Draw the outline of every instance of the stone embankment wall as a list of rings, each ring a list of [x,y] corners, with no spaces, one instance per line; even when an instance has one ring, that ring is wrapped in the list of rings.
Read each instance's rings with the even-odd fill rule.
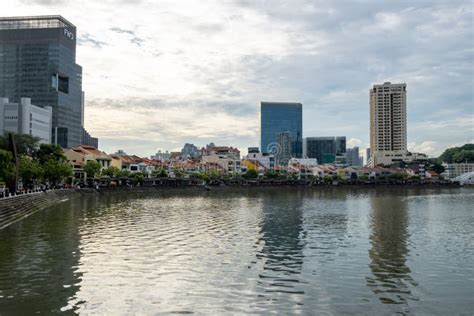
[[[70,189],[58,190],[21,195],[5,198],[0,198],[0,230],[15,222],[37,211],[45,208],[61,201],[80,194],[95,192],[95,190],[89,189],[81,189],[79,190]]]

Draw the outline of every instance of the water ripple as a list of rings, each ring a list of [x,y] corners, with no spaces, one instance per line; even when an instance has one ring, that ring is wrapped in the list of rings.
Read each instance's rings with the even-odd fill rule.
[[[0,314],[67,313],[92,314],[245,314],[249,313],[308,314],[330,315],[343,314],[462,314],[473,309],[474,268],[469,264],[474,258],[473,210],[474,192],[465,189],[445,190],[351,190],[318,188],[278,190],[269,189],[187,193],[165,192],[151,196],[95,196],[69,201],[34,215],[0,232]]]

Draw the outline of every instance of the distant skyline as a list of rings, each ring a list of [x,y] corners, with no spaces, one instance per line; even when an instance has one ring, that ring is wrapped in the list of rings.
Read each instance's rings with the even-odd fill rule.
[[[437,157],[445,148],[474,141],[474,49],[473,6],[470,1],[401,1],[271,1],[267,0],[243,1],[122,1],[13,0],[2,4],[1,16],[46,15],[60,14],[77,26],[77,63],[83,66],[83,87],[86,99],[85,126],[92,135],[99,138],[101,150],[114,153],[117,149],[144,156],[152,155],[158,150],[178,150],[187,142],[202,146],[209,142],[237,147],[245,152],[245,148],[259,145],[259,107],[261,101],[299,102],[303,104],[303,137],[346,135],[348,147],[357,146],[364,150],[369,144],[369,88],[387,81],[407,84],[408,149]]]

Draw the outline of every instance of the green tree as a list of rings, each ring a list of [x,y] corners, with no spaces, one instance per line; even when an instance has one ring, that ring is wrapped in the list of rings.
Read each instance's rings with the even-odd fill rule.
[[[143,185],[144,180],[144,176],[143,173],[141,173],[137,172],[139,173],[134,173],[133,176],[135,183],[136,186],[138,184]]]
[[[389,178],[390,179],[394,181],[399,181],[404,179],[404,175],[400,173],[392,173],[388,176]]]
[[[444,151],[442,155],[438,158],[439,162],[452,163],[457,163],[466,162],[470,163],[474,162],[474,144],[465,144],[464,146],[458,147],[449,148]]]
[[[298,177],[299,176],[295,173],[290,173],[287,175],[287,179],[294,180],[296,180]]]
[[[376,181],[379,182],[385,182],[388,178],[388,176],[384,174],[380,173],[381,174],[376,174]]]
[[[243,174],[243,178],[248,179],[254,179],[258,178],[258,172],[256,170],[252,169],[249,169]]]
[[[468,162],[466,163],[474,162],[474,150],[461,150],[453,155],[453,161],[456,163],[463,163]]]
[[[285,170],[280,170],[278,174],[279,174],[279,179],[285,180],[290,178],[290,176],[289,172]]]
[[[38,150],[34,153],[34,157],[40,164],[44,164],[48,162],[49,160],[62,161],[66,161],[66,156],[65,158],[63,150],[59,145],[51,144],[41,144]]]
[[[168,177],[168,175],[167,171],[163,168],[159,168],[152,171],[152,176],[155,177]]]
[[[193,177],[191,178],[198,179],[202,180],[206,182],[210,181],[209,180],[209,177],[207,173],[203,172],[198,172],[200,173],[195,173],[191,175]]]
[[[40,164],[36,161],[27,156],[23,155],[20,159],[20,174],[24,187],[28,188],[32,188],[33,184],[41,179],[43,175],[43,169]]]
[[[128,170],[121,170],[118,174],[119,177],[129,177],[131,176],[131,172]]]
[[[27,134],[18,134],[12,133],[13,135],[17,153],[19,155],[27,155],[32,156],[37,149],[40,139]],[[9,150],[9,136],[7,131],[3,136],[0,136],[0,149]]]
[[[176,177],[180,178],[184,175],[184,171],[180,169],[174,169],[173,171]]]
[[[120,171],[117,167],[113,166],[109,166],[109,167],[105,169],[102,173],[105,176],[113,177],[117,177],[120,173]]]
[[[73,170],[71,166],[67,162],[63,161],[57,161],[51,158],[47,163],[42,166],[44,171],[43,175],[45,180],[49,181],[50,184],[54,186],[65,180],[67,178],[73,176]]]
[[[430,165],[428,169],[431,171],[433,171],[439,174],[443,173],[445,170],[444,166],[442,166],[442,165],[438,163],[433,163],[435,164]]]
[[[272,170],[269,170],[264,173],[264,177],[267,179],[277,179],[278,177],[278,173],[276,173],[276,172]]]
[[[326,174],[323,178],[324,183],[332,183],[333,179],[333,176],[327,175]]]
[[[211,180],[215,180],[223,178],[222,177],[222,173],[216,170],[210,170],[207,174],[209,179]]]
[[[97,161],[93,160],[90,160],[84,165],[83,170],[86,173],[87,177],[93,178],[99,175],[101,170],[101,166]]]
[[[10,152],[6,150],[0,149],[0,182],[4,182],[8,184],[14,180],[15,176],[15,165],[13,162],[13,156]]]

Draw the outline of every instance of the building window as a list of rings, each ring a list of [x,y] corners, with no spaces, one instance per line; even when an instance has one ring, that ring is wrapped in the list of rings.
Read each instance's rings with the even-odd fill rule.
[[[69,79],[68,77],[59,75],[58,78],[58,90],[64,93],[68,93],[69,91]]]
[[[52,74],[51,81],[52,79],[51,84],[52,88],[54,88],[57,92],[58,88],[58,79],[57,74]]]

